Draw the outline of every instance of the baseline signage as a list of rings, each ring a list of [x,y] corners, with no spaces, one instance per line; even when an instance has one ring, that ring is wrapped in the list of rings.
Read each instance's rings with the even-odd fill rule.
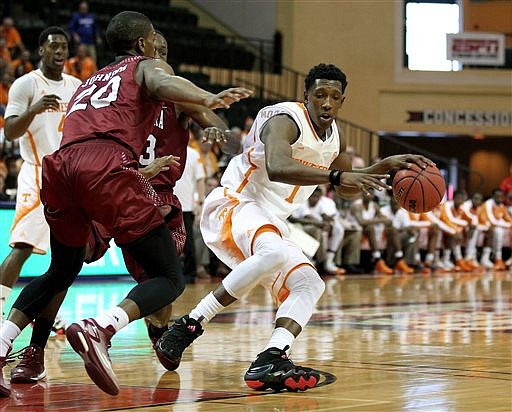
[[[421,123],[429,125],[444,125],[467,126],[476,126],[497,127],[510,128],[512,125],[512,112],[489,111],[477,110],[453,110],[431,109],[425,109],[420,111],[407,111],[408,116],[407,123]]]
[[[110,275],[127,275],[128,273],[123,258],[121,249],[117,247],[113,241],[112,241],[108,250],[104,257],[97,261],[90,264],[85,263],[79,275],[99,276]],[[8,244],[9,240],[10,230],[14,216],[14,209],[0,209],[0,263],[7,256],[11,249]],[[50,252],[45,255],[32,254],[23,266],[20,276],[25,277],[33,277],[41,275],[48,269],[50,262]]]
[[[465,32],[453,34],[447,34],[447,60],[455,60],[463,64],[502,66],[505,64],[505,35],[501,33]]]

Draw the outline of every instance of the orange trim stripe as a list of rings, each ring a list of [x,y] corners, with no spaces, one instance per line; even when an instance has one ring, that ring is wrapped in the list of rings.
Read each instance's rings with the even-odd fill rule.
[[[39,176],[38,167],[40,166],[35,165],[35,172],[36,186],[38,190],[36,191],[37,195],[37,197],[35,203],[31,206],[21,210],[19,214],[16,214],[11,228],[11,232],[12,232],[19,222],[27,215],[34,210],[39,206],[41,202],[40,197],[40,193],[41,185],[39,180]]]
[[[253,251],[254,240],[255,242],[256,237],[263,233],[268,232],[272,232],[277,234],[281,237],[283,236],[282,235],[276,226],[275,226],[271,224],[265,224],[257,229],[251,241],[250,252],[251,250],[251,256],[254,252]]]
[[[37,149],[34,137],[32,133],[27,129],[27,132],[30,143],[34,157],[35,162],[36,166],[41,166],[41,163],[39,157],[37,153]]]
[[[230,251],[231,255],[237,259],[239,263],[243,261],[245,257],[243,253],[236,243],[233,236],[232,231],[232,217],[234,210],[234,208],[240,204],[240,201],[236,198],[232,196],[226,196],[235,204],[227,210],[225,209],[220,213],[226,215],[224,222],[221,229],[221,242],[223,246],[226,250]]]
[[[284,200],[288,202],[290,203],[293,203],[293,201],[301,186],[296,185],[289,196]]]
[[[285,286],[287,279],[291,274],[294,271],[301,267],[308,266],[312,267],[316,272],[316,269],[312,264],[308,263],[300,263],[292,268],[284,275],[284,279],[281,287],[277,293],[277,295],[278,303],[282,303],[289,296],[290,292],[290,290]],[[273,290],[276,282],[279,277],[279,275],[274,282],[272,286],[272,290]]]
[[[316,132],[312,123],[308,112],[304,104],[300,102],[296,102],[297,104],[301,109],[304,113],[306,119],[310,128],[314,135],[316,140],[320,140],[320,139]]]
[[[48,81],[42,76],[37,73],[36,71],[32,71],[31,73],[32,73],[41,79],[42,81],[46,83],[46,85],[49,85]]]
[[[254,150],[254,148],[252,148],[248,151],[247,155],[248,161],[250,165],[249,169],[245,172],[244,178],[242,182],[235,192],[240,193],[248,183],[249,182],[249,178],[253,171],[257,169],[257,165],[251,162],[251,157],[250,159],[251,154]]]

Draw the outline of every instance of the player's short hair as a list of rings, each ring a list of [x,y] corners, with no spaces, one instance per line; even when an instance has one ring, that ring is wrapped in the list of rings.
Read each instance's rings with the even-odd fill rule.
[[[123,11],[114,16],[110,21],[106,30],[106,39],[113,53],[118,55],[122,52],[125,52],[133,49],[135,45],[136,40],[141,37],[146,37],[150,30],[152,30],[152,24],[149,18],[142,13],[131,11]]]
[[[55,34],[59,35],[63,35],[66,39],[66,40],[69,44],[69,38],[67,33],[62,27],[56,26],[50,26],[42,31],[39,36],[39,46],[43,46],[46,41],[47,41],[49,36]]]
[[[308,91],[313,85],[317,79],[336,80],[341,82],[342,88],[342,93],[344,93],[348,83],[345,75],[339,68],[332,64],[324,64],[322,63],[311,68],[305,79],[305,90]]]
[[[462,189],[458,189],[454,191],[453,195],[454,197],[458,195],[467,196],[467,194],[465,190]]]

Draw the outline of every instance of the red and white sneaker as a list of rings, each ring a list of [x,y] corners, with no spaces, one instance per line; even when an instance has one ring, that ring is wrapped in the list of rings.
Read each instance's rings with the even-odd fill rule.
[[[11,370],[11,383],[33,383],[45,378],[47,373],[44,364],[44,349],[43,349],[36,345],[32,344],[18,352],[21,359],[17,366]]]
[[[99,388],[110,395],[116,396],[119,392],[119,386],[117,378],[113,370],[110,358],[108,352],[110,345],[110,341],[115,332],[112,327],[104,328],[98,325],[94,318],[89,318],[73,323],[67,327],[66,332],[67,339],[74,350],[81,356],[84,361],[85,368],[89,376]]]
[[[5,384],[3,374],[3,368],[6,364],[6,357],[0,357],[0,398],[5,398],[10,396],[11,392],[10,388]]]

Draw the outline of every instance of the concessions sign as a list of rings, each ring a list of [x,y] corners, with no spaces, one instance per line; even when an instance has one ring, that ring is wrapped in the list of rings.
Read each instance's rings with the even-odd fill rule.
[[[505,61],[505,34],[495,33],[467,32],[452,34],[447,34],[447,59],[458,61],[463,64],[480,65],[490,65],[497,66],[504,65]]]

